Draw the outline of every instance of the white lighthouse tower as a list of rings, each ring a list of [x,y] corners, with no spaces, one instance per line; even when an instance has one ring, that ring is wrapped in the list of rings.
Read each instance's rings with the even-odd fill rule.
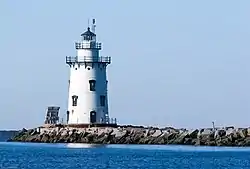
[[[69,65],[70,69],[69,92],[68,99],[67,124],[91,124],[96,123],[101,124],[105,124],[109,123],[108,101],[107,86],[108,82],[107,80],[106,71],[107,65],[111,63],[111,58],[99,56],[99,52],[101,49],[101,43],[96,42],[95,25],[95,20],[93,19],[92,30],[88,26],[87,31],[81,34],[81,41],[75,43],[76,53],[78,54],[74,57],[68,56],[66,58],[66,63]]]

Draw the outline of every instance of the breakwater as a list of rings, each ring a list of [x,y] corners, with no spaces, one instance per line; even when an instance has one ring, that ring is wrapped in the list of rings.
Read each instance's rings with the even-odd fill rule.
[[[177,129],[169,127],[163,128],[162,129],[150,127],[151,128],[131,126],[107,127],[97,127],[81,128],[60,126],[58,127],[41,127],[33,129],[28,130],[24,129],[7,141],[28,142],[58,143],[77,143],[100,144],[165,144],[172,145],[170,144],[183,145],[191,145],[222,146],[250,146],[250,128],[240,128],[228,127],[220,129],[216,129],[208,128],[189,130],[185,129]]]

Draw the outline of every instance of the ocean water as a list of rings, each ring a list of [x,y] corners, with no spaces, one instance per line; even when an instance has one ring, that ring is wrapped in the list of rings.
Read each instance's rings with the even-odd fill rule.
[[[214,147],[175,146],[153,145],[110,145],[104,146],[81,144],[48,144],[26,143],[6,143],[2,142],[0,145],[0,169],[250,169],[250,148],[236,148]]]

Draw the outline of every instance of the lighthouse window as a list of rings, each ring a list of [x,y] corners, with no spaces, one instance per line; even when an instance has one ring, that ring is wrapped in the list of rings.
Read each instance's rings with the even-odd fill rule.
[[[100,97],[100,104],[101,106],[105,106],[105,97],[106,96],[102,95]]]
[[[77,106],[77,102],[78,96],[74,95],[72,97],[72,106]]]
[[[96,89],[95,90],[96,82],[95,80],[89,80],[90,90],[91,91],[95,91]]]
[[[67,124],[69,120],[69,113],[71,112],[67,111]]]
[[[92,36],[84,36],[84,40],[92,40]]]

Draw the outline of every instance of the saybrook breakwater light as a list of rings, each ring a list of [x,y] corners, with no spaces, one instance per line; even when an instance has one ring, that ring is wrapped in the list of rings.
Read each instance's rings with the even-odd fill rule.
[[[87,30],[81,34],[81,40],[75,43],[76,56],[66,56],[66,62],[69,66],[70,70],[70,74],[68,92],[68,97],[67,120],[66,118],[67,124],[77,125],[78,124],[103,124],[116,123],[116,119],[110,119],[109,115],[108,100],[108,90],[107,70],[106,72],[107,67],[111,62],[111,57],[107,56],[100,56],[99,53],[103,45],[97,41],[97,37],[95,33],[95,18],[93,21],[91,28],[87,26]]]

